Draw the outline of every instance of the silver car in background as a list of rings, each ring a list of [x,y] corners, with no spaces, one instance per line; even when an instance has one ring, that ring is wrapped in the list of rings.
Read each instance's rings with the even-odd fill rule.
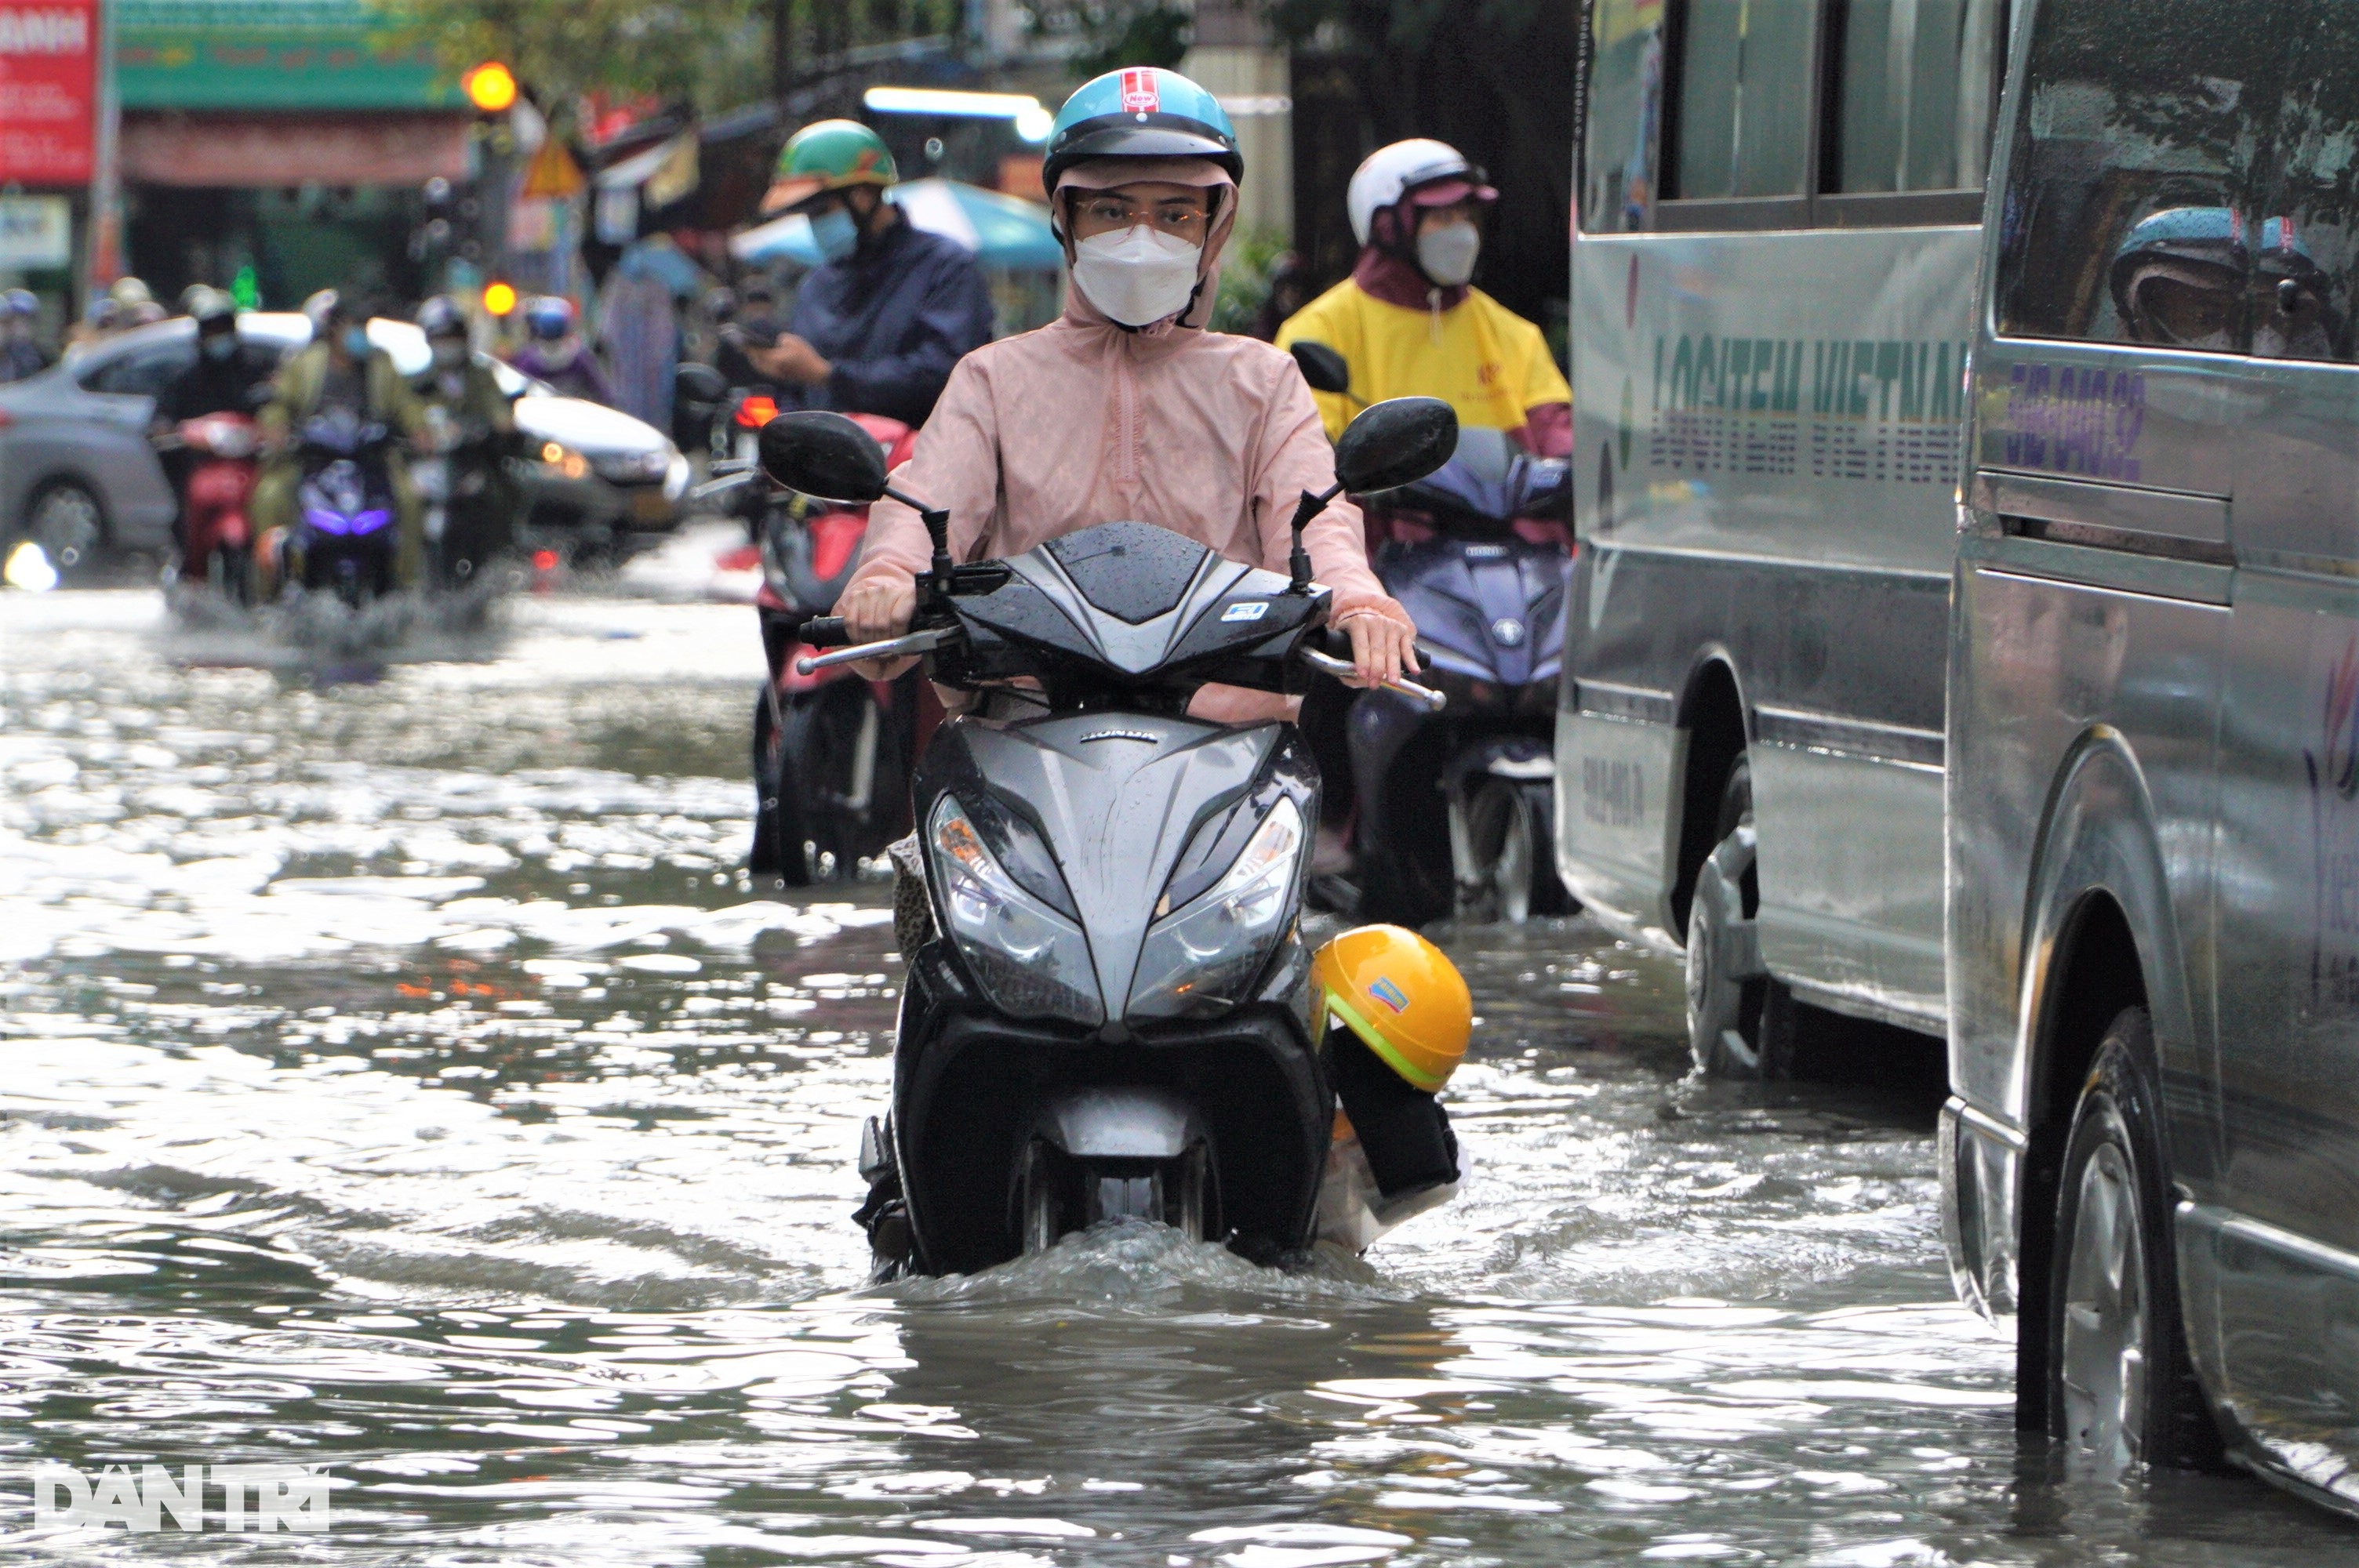
[[[1941,1118],[1947,1240],[1962,1292],[2018,1334],[2018,1413],[2099,1471],[2226,1455],[2330,1505],[2359,1512],[2359,339],[2354,339],[2359,266],[2359,0],[2048,0],[2019,9],[1982,257],[1950,661],[1946,954],[1953,1092]]]
[[[51,559],[71,568],[107,548],[168,552],[177,503],[147,435],[157,396],[195,356],[193,323],[182,317],[125,332],[80,351],[38,375],[0,387],[0,544],[23,536],[39,542]],[[522,475],[526,543],[569,551],[612,552],[632,534],[675,527],[690,475],[689,463],[665,434],[630,416],[592,402],[565,396],[485,356],[514,409],[527,447]],[[298,312],[246,312],[238,320],[242,341],[283,355],[309,341],[310,323]],[[422,375],[430,359],[422,333],[412,324],[379,319],[368,325],[372,339],[406,375]]]

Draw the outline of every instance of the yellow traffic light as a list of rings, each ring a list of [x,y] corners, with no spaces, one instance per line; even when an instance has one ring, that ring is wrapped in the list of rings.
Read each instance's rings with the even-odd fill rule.
[[[480,112],[494,114],[504,113],[515,103],[518,91],[516,80],[511,70],[503,63],[495,60],[482,63],[465,72],[462,79],[462,87],[470,103]]]
[[[518,301],[517,291],[506,281],[494,281],[484,287],[482,297],[484,309],[495,318],[504,318],[514,312]]]

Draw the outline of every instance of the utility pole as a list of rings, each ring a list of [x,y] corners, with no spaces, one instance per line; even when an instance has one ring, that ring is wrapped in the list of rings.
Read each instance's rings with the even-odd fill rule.
[[[115,65],[114,0],[98,0],[95,46],[93,152],[84,274],[85,303],[106,290],[121,272],[121,207],[119,163],[120,110]]]
[[[773,98],[783,119],[787,110],[787,101],[793,85],[793,0],[770,0],[770,53]]]

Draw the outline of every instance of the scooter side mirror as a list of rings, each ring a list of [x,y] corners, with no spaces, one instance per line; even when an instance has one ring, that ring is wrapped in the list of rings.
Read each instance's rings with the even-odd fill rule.
[[[727,384],[722,374],[712,366],[689,361],[679,365],[675,372],[675,400],[682,404],[717,405],[727,397]]]
[[[1350,384],[1349,363],[1340,352],[1325,343],[1305,340],[1293,343],[1290,351],[1306,382],[1313,391],[1333,395],[1348,395]]]
[[[1438,398],[1403,397],[1375,403],[1354,417],[1337,443],[1334,468],[1344,490],[1356,495],[1397,488],[1434,472],[1452,457],[1458,441],[1458,418],[1452,406]]]
[[[757,439],[760,468],[776,483],[804,494],[842,503],[866,504],[885,496],[889,478],[876,438],[844,415],[824,411],[799,411],[777,416],[764,426]]]

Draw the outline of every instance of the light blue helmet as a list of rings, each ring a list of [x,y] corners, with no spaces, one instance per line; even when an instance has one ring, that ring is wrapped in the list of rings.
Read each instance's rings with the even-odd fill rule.
[[[1244,164],[1231,120],[1215,97],[1186,76],[1159,67],[1133,67],[1104,73],[1074,91],[1056,117],[1047,145],[1042,175],[1045,189],[1053,193],[1062,174],[1075,163],[1103,157],[1201,157],[1221,166],[1234,181],[1243,181]]]

